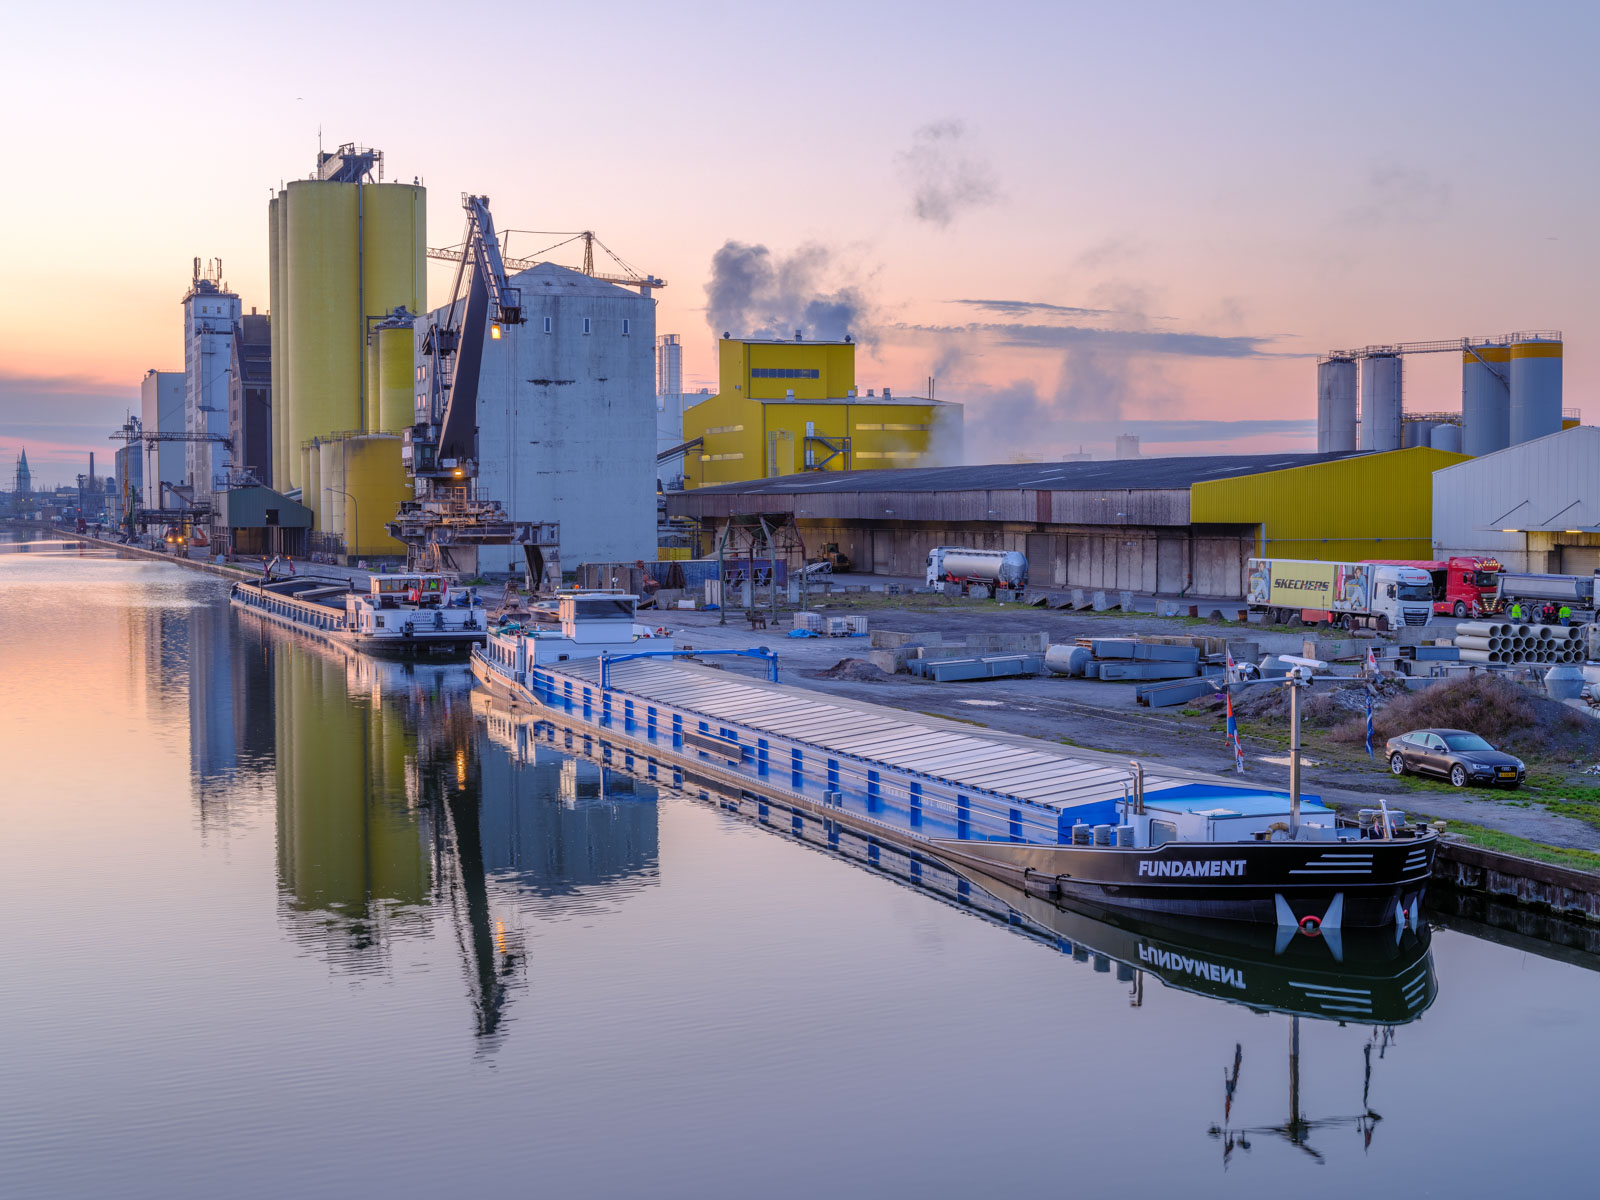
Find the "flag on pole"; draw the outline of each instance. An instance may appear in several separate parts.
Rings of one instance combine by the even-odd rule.
[[[1370,759],[1374,756],[1373,740],[1374,734],[1373,708],[1374,680],[1376,676],[1376,661],[1374,649],[1369,648],[1366,658],[1366,665],[1369,678],[1366,689],[1366,718],[1365,747]]]
[[[1236,771],[1242,774],[1244,770],[1244,763],[1237,725],[1232,706],[1231,685],[1234,681],[1235,673],[1231,652],[1225,652],[1227,676],[1225,693],[1227,714],[1226,721],[1226,739],[1231,744],[1234,754]]]

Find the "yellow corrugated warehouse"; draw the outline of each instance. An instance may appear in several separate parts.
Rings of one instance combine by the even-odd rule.
[[[723,338],[719,343],[719,393],[683,412],[684,440],[703,438],[705,443],[685,456],[685,487],[693,488],[804,472],[927,466],[961,461],[961,406],[927,398],[857,395],[853,341],[793,341]]]
[[[1194,525],[1257,525],[1257,556],[1334,561],[1357,561],[1371,558],[1428,559],[1432,557],[1432,473],[1467,460],[1464,455],[1423,446],[1383,453],[1360,455],[1302,466],[1193,483],[1189,516]]]

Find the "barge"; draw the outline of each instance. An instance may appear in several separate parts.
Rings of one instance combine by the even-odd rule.
[[[440,574],[416,573],[372,576],[368,591],[358,591],[351,579],[302,576],[234,583],[230,590],[230,601],[276,622],[367,653],[397,655],[439,655],[464,657],[472,646],[485,640],[488,624],[487,611],[474,590],[457,586]]]
[[[764,648],[738,652],[768,659],[769,679],[754,680],[686,661],[667,639],[643,637],[633,618],[633,598],[603,592],[564,595],[560,630],[495,629],[471,654],[474,676],[496,693],[539,708],[554,723],[671,772],[675,786],[733,789],[799,814],[813,812],[1018,886],[1026,893],[1125,910],[1257,923],[1314,935],[1349,928],[1414,928],[1433,865],[1438,835],[1381,806],[1350,823],[1314,799],[1171,768],[1149,769],[1138,763],[844,700],[776,682],[775,656]]]

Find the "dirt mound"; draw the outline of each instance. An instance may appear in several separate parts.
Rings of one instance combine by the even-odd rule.
[[[808,673],[812,678],[843,680],[866,682],[879,682],[892,679],[892,675],[869,661],[860,658],[846,657],[827,669]]]
[[[1368,684],[1359,679],[1319,677],[1309,691],[1301,695],[1301,720],[1309,728],[1333,728],[1359,713],[1364,728]],[[1264,682],[1252,685],[1234,696],[1234,712],[1239,719],[1287,727],[1290,719],[1290,705],[1287,687],[1280,683]],[[1379,680],[1373,685],[1376,691],[1374,702],[1375,709],[1405,692],[1405,685],[1389,680]]]
[[[1511,681],[1485,674],[1437,683],[1415,692],[1404,692],[1375,712],[1375,742],[1418,728],[1457,728],[1477,733],[1505,751],[1526,758],[1570,762],[1591,761],[1600,756],[1600,721]],[[1366,736],[1364,715],[1339,724],[1330,734],[1336,741],[1359,742]]]

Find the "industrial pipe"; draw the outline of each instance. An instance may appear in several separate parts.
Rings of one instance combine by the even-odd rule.
[[[1492,637],[1505,636],[1508,627],[1499,623],[1479,621],[1461,621],[1456,628],[1457,635],[1465,635],[1471,637]]]
[[[1482,636],[1458,635],[1454,640],[1454,644],[1460,649],[1497,650],[1502,648],[1502,639]]]
[[[1483,649],[1460,649],[1459,654],[1460,661],[1487,663],[1495,663],[1503,661],[1503,656],[1500,652]]]

